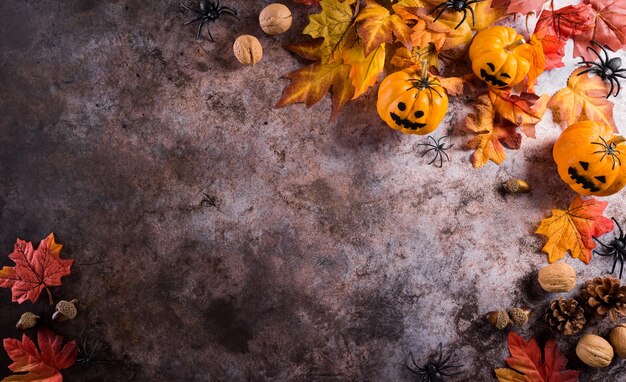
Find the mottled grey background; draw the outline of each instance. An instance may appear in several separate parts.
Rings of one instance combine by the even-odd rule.
[[[451,160],[443,169],[429,167],[418,146],[425,138],[402,135],[384,127],[376,115],[374,91],[347,106],[336,122],[327,122],[330,106],[328,98],[310,110],[298,105],[274,111],[273,107],[288,82],[277,77],[304,64],[281,47],[297,38],[306,21],[307,7],[290,5],[295,14],[295,27],[284,36],[264,36],[255,20],[267,1],[222,1],[240,10],[240,22],[224,19],[210,26],[217,42],[195,39],[195,28],[181,25],[190,18],[175,1],[3,0],[0,9],[0,265],[12,265],[7,257],[17,236],[37,243],[53,230],[64,247],[62,256],[75,259],[73,271],[53,293],[56,299],[80,298],[78,319],[51,327],[68,337],[107,345],[100,362],[65,370],[66,381],[378,381],[417,380],[405,367],[410,351],[423,364],[441,341],[465,366],[459,381],[494,381],[493,368],[505,366],[506,334],[490,327],[482,318],[486,312],[515,305],[531,305],[538,317],[552,296],[542,293],[536,283],[536,270],[547,262],[539,250],[544,241],[531,233],[552,207],[565,207],[574,196],[557,177],[550,146],[560,130],[548,113],[537,129],[538,140],[525,139],[521,151],[509,152],[505,165],[472,169],[462,124],[475,93],[452,100],[447,119],[434,136],[451,135]],[[4,338],[20,336],[13,326],[21,313],[29,309],[48,317],[52,309],[46,302],[11,304],[9,290],[1,289],[0,332]],[[582,370],[581,381],[626,381],[624,363],[617,359],[609,369],[593,372],[575,360],[575,337],[558,339],[573,368]],[[259,36],[265,50],[264,60],[255,67],[241,67],[230,53],[233,40],[243,32]],[[511,175],[529,180],[534,192],[523,196],[502,195],[497,186]],[[563,86],[576,60],[569,58],[567,67],[544,75],[540,91],[552,93]],[[590,267],[568,258],[579,272],[579,283],[610,268],[608,259],[594,258]],[[624,193],[607,198],[609,215],[626,221]],[[535,319],[523,335],[537,335],[543,342],[550,333]],[[615,101],[618,124],[625,123],[624,93]],[[7,376],[9,359],[0,351],[0,376]],[[610,324],[590,326],[589,331],[607,335]]]

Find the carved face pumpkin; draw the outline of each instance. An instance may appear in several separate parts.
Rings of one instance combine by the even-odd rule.
[[[558,167],[558,172],[561,178],[576,192],[581,195],[587,195],[606,196],[616,193],[626,185],[626,146],[625,139],[619,135],[615,135],[610,127],[602,125],[594,121],[584,121],[573,124],[564,130],[553,147],[553,157]]]
[[[392,128],[404,133],[421,135],[430,133],[436,129],[446,114],[448,107],[448,97],[445,90],[436,78],[428,74],[426,70],[422,70],[421,75],[416,68],[409,68],[390,75],[384,79],[379,88],[377,106],[379,116]]]
[[[484,30],[477,34],[471,44],[469,54],[472,64],[472,68],[475,75],[482,79],[490,86],[499,88],[516,85],[523,81],[530,71],[533,60],[533,49],[530,45],[525,43],[524,37],[518,34],[512,27],[495,26]]]

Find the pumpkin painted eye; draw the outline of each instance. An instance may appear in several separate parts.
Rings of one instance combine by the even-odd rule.
[[[512,77],[508,74],[506,73],[501,73],[501,77],[510,78]]]
[[[414,113],[414,114],[416,118],[420,118],[424,116],[424,112],[423,111],[419,111],[419,110]]]
[[[490,63],[485,64],[493,71],[495,71],[495,67],[494,64]]]
[[[405,111],[406,109],[406,104],[404,102],[400,102],[398,105],[398,109],[401,111]]]

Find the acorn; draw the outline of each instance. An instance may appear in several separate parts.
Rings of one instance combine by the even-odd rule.
[[[487,313],[486,320],[500,330],[504,329],[512,323],[511,319],[508,313],[504,311],[494,311]]]
[[[58,302],[56,306],[56,310],[52,317],[52,320],[61,322],[73,319],[77,314],[77,310],[75,305],[78,301],[76,298],[68,302],[64,300]]]
[[[520,327],[526,325],[529,321],[532,316],[532,311],[527,307],[516,307],[511,309],[508,313],[509,313],[510,319],[514,325]]]
[[[26,330],[31,328],[35,326],[37,322],[37,321],[40,317],[30,312],[24,312],[18,321],[15,327],[19,330]]]

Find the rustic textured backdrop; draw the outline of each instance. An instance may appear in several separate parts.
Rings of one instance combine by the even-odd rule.
[[[296,21],[290,33],[276,37],[264,36],[255,20],[267,1],[229,1],[241,14],[239,23],[224,19],[210,26],[217,41],[195,40],[195,28],[181,25],[189,18],[176,1],[3,0],[0,9],[0,265],[12,264],[7,257],[17,236],[36,243],[53,230],[64,247],[62,255],[76,259],[73,272],[53,293],[56,299],[80,298],[78,319],[52,327],[67,337],[106,344],[101,363],[66,370],[66,381],[310,381],[391,381],[416,379],[404,366],[410,351],[423,363],[440,342],[465,364],[460,381],[493,381],[493,368],[504,366],[507,336],[484,323],[485,312],[514,305],[530,305],[539,314],[550,298],[536,286],[536,270],[547,262],[539,250],[543,240],[531,233],[552,207],[565,207],[574,196],[557,177],[550,146],[560,131],[548,113],[537,129],[538,140],[525,139],[521,151],[509,152],[505,165],[472,169],[462,124],[474,95],[453,99],[447,118],[435,135],[450,134],[454,147],[444,169],[430,168],[417,145],[424,138],[402,135],[384,127],[376,115],[374,92],[349,105],[336,122],[328,122],[329,100],[308,110],[301,106],[272,109],[287,82],[277,77],[303,64],[281,47],[296,38],[306,20],[307,7],[291,6]],[[0,335],[7,338],[21,335],[12,327],[21,313],[29,309],[49,316],[47,302],[12,304],[9,289],[0,290]],[[241,67],[231,55],[231,45],[238,34],[258,35],[265,49],[264,61],[253,67]],[[626,381],[626,366],[616,360],[611,368],[593,373],[574,359],[575,338],[558,340],[574,367],[583,371],[581,381]],[[498,191],[498,184],[511,175],[529,180],[535,190],[527,196],[507,196]],[[562,87],[576,60],[570,59],[566,67],[543,76],[540,91],[551,93]],[[568,259],[579,272],[579,281],[608,271],[610,260],[595,258],[590,266]],[[609,198],[608,215],[626,220],[624,193]],[[535,319],[523,335],[548,338],[543,325]],[[618,126],[626,122],[625,91],[616,101]],[[0,351],[0,376],[6,376],[9,359]],[[606,335],[608,327],[599,325],[589,330]]]

